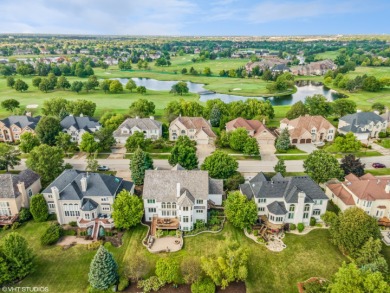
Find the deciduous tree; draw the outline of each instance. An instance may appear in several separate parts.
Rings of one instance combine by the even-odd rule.
[[[9,168],[14,169],[15,166],[19,165],[21,160],[20,157],[20,152],[13,146],[4,143],[0,143],[0,166],[5,167],[7,174],[9,170]]]
[[[59,119],[49,116],[45,116],[40,119],[40,120],[37,125],[35,131],[38,138],[41,142],[41,143],[46,144],[51,146],[55,145],[56,141],[56,137],[62,130]]]
[[[31,197],[30,206],[30,211],[34,219],[34,221],[39,222],[45,222],[48,216],[48,209],[46,201],[43,195],[41,194],[36,194]]]
[[[238,167],[238,163],[237,163],[236,159],[229,155],[225,152],[218,150],[211,155],[207,157],[201,167],[202,170],[206,170],[209,172],[209,176],[213,178],[226,179],[233,175],[237,171]]]
[[[328,153],[323,150],[317,150],[312,152],[304,162],[303,166],[305,171],[312,179],[318,183],[323,183],[333,178],[337,178],[341,180],[344,178],[344,173],[342,169],[341,169],[337,160],[334,156]]]
[[[171,258],[161,258],[157,261],[156,266],[156,274],[160,281],[170,284],[171,283],[176,283],[180,282],[180,268],[178,263],[175,259]]]
[[[236,227],[242,229],[249,227],[255,223],[258,218],[257,211],[257,206],[253,200],[249,200],[243,195],[238,191],[230,192],[225,203],[225,214],[230,223],[231,223]]]
[[[135,82],[130,78],[126,84],[126,86],[125,86],[127,90],[129,90],[131,92],[137,88],[137,86]]]
[[[359,151],[361,147],[361,143],[355,136],[352,132],[348,132],[345,136],[345,137],[340,136],[336,137],[335,142],[334,140],[334,145],[337,150],[344,153],[355,152]]]
[[[307,110],[303,102],[301,101],[299,101],[297,102],[291,106],[290,110],[286,113],[286,118],[291,120],[299,117],[300,116],[305,116],[303,115],[307,114]]]
[[[20,142],[19,147],[22,152],[27,153],[28,153],[33,150],[33,148],[40,145],[40,141],[37,136],[30,132],[24,132],[20,137]]]
[[[125,146],[128,153],[129,152],[133,152],[138,148],[142,148],[140,149],[144,150],[148,147],[150,143],[150,139],[145,139],[144,134],[141,132],[136,132],[127,138]]]
[[[151,101],[146,100],[148,99],[139,99],[131,104],[130,107],[130,112],[133,117],[137,116],[142,117],[147,117],[155,114],[155,104]]]
[[[15,90],[18,91],[22,92],[27,91],[29,87],[27,83],[20,79],[16,80],[16,81],[14,85]]]
[[[99,144],[95,139],[94,135],[90,133],[87,132],[82,135],[82,137],[81,142],[79,146],[80,150],[86,152],[90,154],[93,153],[99,149]]]
[[[186,169],[190,170],[194,169],[198,167],[198,159],[196,153],[196,148],[194,142],[190,140],[187,136],[180,136],[176,142],[174,146],[171,151],[171,153],[168,159],[170,165],[173,166],[179,164]]]
[[[333,112],[336,116],[340,117],[344,116],[348,114],[352,114],[356,112],[356,107],[357,107],[355,102],[346,98],[342,98],[334,101],[332,105],[333,111]]]
[[[309,114],[314,116],[315,115],[320,115],[324,117],[329,117],[332,113],[332,107],[331,103],[327,101],[327,100],[324,96],[319,94],[314,94],[316,95],[306,97],[305,102],[305,106]]]
[[[112,216],[115,222],[115,226],[120,229],[129,229],[135,226],[140,223],[143,216],[144,211],[143,202],[141,198],[137,196],[131,194],[127,191],[123,189],[117,196],[114,202],[113,207],[113,211]]]
[[[13,99],[8,99],[1,102],[1,106],[8,111],[14,112],[13,111],[17,108],[19,108],[20,104],[17,100]]]

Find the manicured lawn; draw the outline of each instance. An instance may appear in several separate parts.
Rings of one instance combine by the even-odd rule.
[[[291,155],[285,155],[280,154],[276,155],[278,159],[289,160],[304,160],[308,158],[308,155],[306,154],[298,155],[300,154],[293,155],[295,154]]]
[[[390,175],[390,168],[379,168],[377,169],[367,169],[366,172],[376,176],[381,175]]]
[[[286,154],[307,154],[306,152],[301,150],[297,148],[291,148],[284,152],[276,151],[275,155],[276,154],[283,154],[281,155]]]
[[[357,157],[368,157],[379,156],[383,156],[380,152],[376,151],[368,150],[365,148],[361,148],[361,150],[357,152],[351,153]],[[331,144],[323,147],[324,150],[335,155],[337,158],[341,158],[344,157],[345,154],[338,152],[334,144]]]
[[[377,143],[380,145],[385,148],[390,148],[390,139],[388,138],[384,139],[381,139],[381,142]]]
[[[336,57],[341,53],[338,51],[324,51],[326,52],[316,54],[315,58],[318,59],[329,59],[333,60],[337,58]]]
[[[296,283],[307,279],[313,276],[320,276],[328,279],[334,274],[345,259],[338,250],[329,240],[329,234],[327,230],[315,230],[304,236],[287,234],[285,238],[287,249],[279,253],[274,253],[246,238],[243,232],[227,223],[223,231],[217,234],[203,234],[185,239],[184,249],[176,253],[168,254],[179,261],[189,256],[198,257],[212,255],[220,246],[228,241],[237,241],[243,246],[247,247],[249,251],[249,273],[247,281],[247,292],[296,292]],[[18,286],[48,286],[50,292],[85,292],[88,285],[88,278],[89,264],[96,251],[89,251],[83,246],[77,246],[64,250],[56,246],[42,248],[39,243],[39,238],[50,223],[36,223],[30,222],[16,230],[28,240],[36,255],[35,263],[36,267],[35,271],[22,281]],[[166,257],[167,253],[155,255],[148,252],[141,242],[146,232],[146,227],[138,226],[130,231],[125,233],[122,246],[118,248],[107,245],[108,249],[113,253],[119,265],[120,271],[123,271],[127,263],[131,262],[132,258],[136,255],[144,256],[149,275],[153,275],[155,262],[161,257]],[[9,232],[0,232],[0,242],[2,237]]]

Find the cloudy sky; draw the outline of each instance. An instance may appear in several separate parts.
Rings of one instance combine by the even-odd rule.
[[[390,33],[390,0],[280,0],[276,1],[242,0],[112,0],[0,0],[0,33],[102,34],[133,35],[290,35],[325,34],[375,34]]]

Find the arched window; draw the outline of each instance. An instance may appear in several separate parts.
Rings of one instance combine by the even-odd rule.
[[[310,206],[311,205],[307,204],[304,206],[304,210],[303,219],[308,219],[309,217]]]
[[[290,204],[289,210],[290,212],[294,212],[295,210],[295,206],[293,203],[291,206]]]
[[[305,212],[310,210],[310,205],[308,204],[306,204],[304,208],[304,210]]]

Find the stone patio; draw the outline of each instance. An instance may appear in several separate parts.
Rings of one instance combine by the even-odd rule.
[[[156,238],[154,236],[154,240],[153,244],[148,250],[153,253],[166,252],[175,252],[181,250],[183,245],[183,238],[179,237],[181,238],[170,236],[166,236],[168,237]]]
[[[89,244],[93,242],[92,240],[86,240],[83,238],[79,238],[75,236],[63,236],[57,243],[57,245],[63,246],[67,246],[73,244],[71,243],[81,244],[85,244],[83,245]]]

